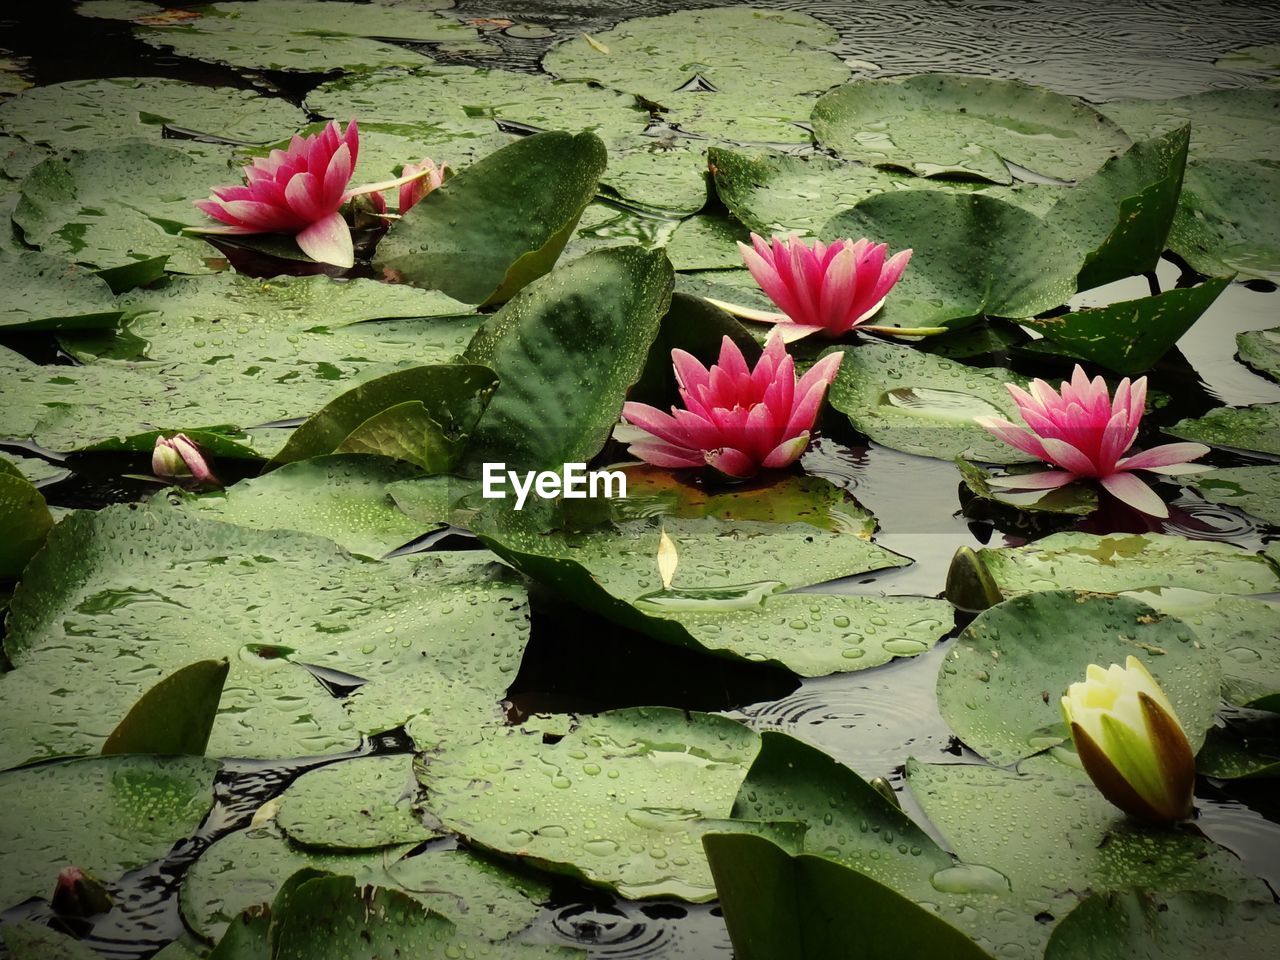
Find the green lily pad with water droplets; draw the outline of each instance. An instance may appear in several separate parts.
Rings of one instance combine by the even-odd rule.
[[[845,353],[838,374],[830,389],[829,397],[832,407],[849,417],[854,426],[872,440],[897,450],[942,459],[964,458],[995,463],[1022,463],[1030,459],[1026,454],[1000,441],[973,421],[977,416],[999,416],[1019,423],[1017,408],[1004,385],[1007,381],[1025,385],[1025,379],[1004,368],[975,368],[910,348],[878,343],[835,348]]]
[[[900,281],[888,294],[884,307],[872,322],[887,326],[964,326],[983,316],[1011,318],[1030,317],[1064,304],[1076,291],[1076,277],[1083,254],[1075,248],[1072,238],[1053,223],[1008,202],[983,193],[961,193],[919,189],[876,195],[829,220],[820,232],[824,240],[863,236],[888,245],[890,254],[910,247],[914,253]]]
[[[32,88],[0,104],[0,130],[32,143],[49,145],[60,150],[93,148],[128,137],[144,137],[158,141],[170,134],[184,134],[241,144],[265,144],[278,140],[282,131],[296,129],[307,121],[304,112],[286,101],[245,90],[200,85],[169,79],[149,77],[122,77],[71,81]],[[167,146],[200,148],[205,145],[179,139],[166,141]]]
[[[1004,766],[1071,739],[1058,702],[1070,684],[1084,679],[1087,665],[1124,664],[1128,655],[1139,657],[1166,692],[1195,750],[1216,718],[1221,672],[1217,656],[1200,644],[1190,626],[1132,599],[1059,590],[1036,593],[1008,600],[981,613],[948,650],[937,679],[938,708],[952,729],[972,749],[993,763]]]
[[[1249,466],[1232,468],[1219,468],[1199,474],[1188,475],[1182,482],[1196,491],[1207,500],[1240,509],[1273,525],[1280,526],[1280,466]]]
[[[1045,339],[1035,344],[1045,352],[1054,352],[1058,347],[1068,357],[1086,359],[1121,374],[1134,375],[1152,368],[1209,309],[1230,283],[1230,278],[1222,276],[1194,287],[1171,289],[1150,297],[1114,303],[1098,308],[1078,310],[1038,319],[1026,318],[1018,322],[1043,334]]]
[[[12,960],[96,960],[101,955],[87,945],[67,935],[58,932],[47,926],[30,921],[11,921],[0,927],[0,939],[8,949],[8,957]]]
[[[1280,402],[1239,407],[1219,407],[1197,419],[1185,419],[1165,429],[1165,432],[1185,440],[1195,441],[1211,445],[1276,455],[1280,455]]]
[[[146,691],[108,736],[101,749],[102,755],[141,754],[204,756],[229,670],[228,660],[198,660],[177,670]]]
[[[1115,534],[1103,536],[1076,532],[1060,532],[1021,547],[980,548],[968,561],[958,554],[956,562],[976,562],[992,579],[1006,597],[1036,591],[1070,589],[1107,593],[1157,587],[1176,587],[1235,595],[1280,591],[1280,573],[1263,557],[1225,542],[1187,540],[1181,537],[1159,534]]]
[[[1043,903],[1045,891],[1072,893],[1049,907],[1051,925],[1088,892],[1127,891],[1135,887],[1169,892],[1206,891],[1239,900],[1269,898],[1266,885],[1250,873],[1237,857],[1194,831],[1153,827],[1127,818],[1107,801],[1081,770],[1047,758],[1022,763],[1021,773],[984,765],[928,763],[913,759],[907,763],[907,783],[923,810],[961,860],[988,865],[1005,875],[1015,896]]]
[[[1226,723],[1211,730],[1204,746],[1197,758],[1197,772],[1204,776],[1223,780],[1280,778],[1280,712],[1280,697],[1273,697],[1269,712],[1251,712],[1229,718]]]
[[[42,545],[54,522],[44,497],[18,467],[5,458],[0,456],[0,577],[18,577],[27,563]]]
[[[430,707],[437,689],[453,706],[454,724],[468,730],[500,700],[519,666],[529,631],[524,588],[485,555],[440,553],[383,563],[352,557],[328,540],[284,530],[261,531],[199,518],[166,506],[130,506],[70,515],[58,524],[37,560],[29,565],[10,607],[5,648],[16,669],[0,676],[0,716],[7,731],[0,767],[49,756],[96,752],[118,718],[157,680],[195,659],[226,657],[232,665],[208,750],[211,755],[257,757],[313,755],[353,748],[361,735],[389,730]],[[357,713],[350,690],[356,686],[366,703]],[[443,730],[448,715],[432,719]]]
[[[22,198],[12,214],[27,242],[54,256],[104,270],[115,270],[165,256],[164,267],[171,272],[194,274],[215,272],[225,265],[220,255],[203,240],[183,234],[183,228],[202,224],[206,220],[191,201],[207,196],[210,187],[230,181],[228,149],[209,146],[181,149],[136,139],[51,158],[38,165],[22,182]]]
[[[1266,960],[1273,955],[1280,940],[1280,910],[1268,897],[1240,903],[1235,896],[1196,891],[1163,893],[1135,890],[1096,894],[1083,902],[1057,927],[1046,949],[1045,960],[1211,960],[1216,957],[1229,957],[1233,960]]]
[[[78,760],[0,773],[0,807],[11,814],[5,817],[0,852],[0,902],[9,908],[30,897],[51,897],[60,870],[72,863],[110,883],[129,870],[165,855],[177,841],[194,833],[213,803],[213,780],[220,767],[216,761],[200,758],[109,757]]]
[[[1255,278],[1274,282],[1280,279],[1280,172],[1273,161],[1237,161],[1221,158],[1189,161],[1176,216],[1169,235],[1169,247],[1195,270],[1206,275],[1237,274],[1241,279]]]
[[[419,789],[413,774],[412,757],[407,754],[358,758],[323,767],[304,774],[280,796],[276,821],[289,840],[306,847],[349,851],[380,848],[398,844],[420,842],[439,836],[438,832],[425,825],[415,810],[414,799]]]
[[[1061,180],[1078,180],[1094,172],[1110,157],[1124,150],[1131,142],[1122,130],[1083,102],[1020,81],[945,74],[922,74],[903,78],[856,81],[826,93],[813,109],[812,123],[818,142],[846,158],[906,170],[921,176],[960,176],[1008,184],[1013,180],[1008,164],[1014,164],[1040,175]]]
[[[331,539],[353,553],[377,558],[423,534],[425,527],[400,511],[386,491],[387,484],[419,475],[418,467],[382,457],[361,454],[324,456],[289,463],[264,476],[243,480],[223,491],[196,496],[185,496],[179,503],[192,513],[255,529],[290,529]]]
[[[0,252],[0,267],[6,279],[7,292],[5,302],[0,308],[0,329],[11,331],[89,329],[115,326],[125,313],[116,302],[107,282],[87,270],[59,258],[27,250],[17,256]]]
[[[1259,160],[1280,161],[1280,145],[1273,134],[1277,111],[1280,107],[1280,87],[1256,87],[1240,89],[1221,89],[1165,100],[1127,99],[1112,100],[1097,107],[1100,112],[1122,127],[1131,136],[1143,138],[1158,136],[1189,123],[1192,131],[1189,154],[1192,159]]]
[[[666,896],[698,902],[714,899],[714,889],[701,845],[701,835],[713,830],[734,830],[799,839],[795,824],[759,824],[728,820],[734,797],[760,742],[756,734],[735,721],[709,714],[651,707],[616,710],[579,720],[565,736],[547,738],[537,723],[495,730],[470,742],[454,742],[427,756],[418,773],[427,791],[426,808],[446,826],[480,848],[513,857],[530,866],[571,876],[612,889],[630,899]]]
[[[1273,380],[1280,382],[1280,326],[1267,330],[1253,330],[1237,334],[1236,339],[1238,357],[1251,368]]]
[[[990,485],[993,476],[983,468],[958,457],[955,463],[965,487],[976,496],[982,499],[996,502],[1023,511],[1078,515],[1088,515],[1097,508],[1098,500],[1096,492],[1091,486],[1083,483],[1074,483],[1048,491],[1018,491]],[[1015,476],[1021,473],[1039,472],[1044,468],[1037,464],[1006,471],[1006,476]]]

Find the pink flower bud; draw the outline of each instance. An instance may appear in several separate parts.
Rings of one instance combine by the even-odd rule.
[[[195,487],[215,487],[220,486],[199,447],[184,434],[180,433],[169,438],[157,437],[152,457],[152,470],[156,476],[167,479],[180,479],[189,478]]]
[[[444,162],[438,166],[429,158],[424,158],[420,163],[404,165],[402,177],[415,177],[410,181],[402,184],[399,189],[399,213],[403,215],[425,196],[440,186],[444,181],[448,167]]]

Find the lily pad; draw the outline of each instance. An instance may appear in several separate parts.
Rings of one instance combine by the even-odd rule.
[[[1280,161],[1280,145],[1273,134],[1277,111],[1280,106],[1280,88],[1255,87],[1239,89],[1220,89],[1167,100],[1125,99],[1111,100],[1097,108],[1132,136],[1142,138],[1158,136],[1189,123],[1192,129],[1189,154],[1194,159],[1257,160]]]
[[[472,845],[517,858],[529,865],[610,887],[629,899],[666,896],[697,902],[713,899],[715,892],[699,839],[713,829],[795,836],[794,826],[727,821],[736,792],[759,745],[757,734],[727,718],[666,708],[634,708],[583,718],[562,738],[546,738],[538,724],[495,730],[470,743],[452,743],[427,758],[418,775],[428,790],[427,807],[448,828],[462,834]]]
[[[0,577],[18,577],[27,563],[43,544],[50,529],[53,525],[53,520],[44,497],[16,466],[0,456]]]
[[[1118,373],[1129,375],[1138,374],[1153,367],[1212,305],[1231,281],[1225,277],[1208,281],[1195,287],[1172,289],[1150,297],[1115,303],[1099,308],[1079,310],[1039,319],[1026,318],[1018,322],[1042,333],[1053,349],[1061,346],[1068,356],[1090,360]]]
[[[1189,475],[1182,481],[1210,501],[1238,508],[1275,526],[1280,526],[1280,466],[1252,466],[1233,468],[1221,468],[1200,474]]]
[[[579,36],[554,46],[543,58],[544,69],[563,79],[587,80],[636,95],[669,111],[669,119],[686,132],[738,141],[808,142],[808,132],[800,124],[807,120],[813,96],[849,78],[849,69],[836,55],[820,49],[836,42],[835,30],[820,21],[798,12],[753,9],[749,7],[680,11],[662,16],[634,18],[592,37]]]
[[[41,458],[30,456],[23,456],[11,450],[5,450],[0,457],[0,473],[15,473],[9,467],[15,468],[17,474],[25,477],[38,488],[65,478],[71,472],[64,464]]]
[[[595,191],[606,161],[604,144],[591,133],[548,132],[521,139],[463,170],[427,196],[390,229],[378,247],[378,266],[418,286],[438,289],[459,300],[475,304],[504,302],[522,287],[551,269]]]
[[[244,480],[223,491],[185,499],[185,508],[208,517],[259,530],[290,529],[329,538],[351,552],[377,558],[423,534],[423,526],[399,510],[386,491],[387,484],[420,474],[419,468],[382,457],[363,455],[320,456],[290,463],[264,476]]]
[[[1024,383],[1024,379],[1004,368],[975,368],[906,347],[869,343],[840,348],[846,354],[828,395],[832,406],[850,418],[855,427],[874,441],[897,450],[942,459],[964,458],[996,463],[1027,462],[1028,456],[996,439],[973,420],[978,416],[1001,416],[1018,422],[1017,408],[1004,386],[1005,382]]]
[[[1166,429],[1167,433],[1180,438],[1216,446],[1254,451],[1280,456],[1280,402],[1242,407],[1223,407],[1215,409],[1197,419],[1185,419]]]
[[[907,763],[907,782],[923,810],[961,860],[1001,872],[1016,895],[1042,899],[1045,891],[1126,891],[1138,887],[1172,893],[1197,890],[1243,899],[1269,897],[1265,883],[1251,876],[1234,855],[1195,832],[1154,829],[1124,817],[1081,772],[1053,759],[1023,764],[1024,773],[973,764],[932,764],[912,759]]]
[[[1238,357],[1251,368],[1273,380],[1280,382],[1280,327],[1267,330],[1255,330],[1237,334],[1236,340]]]
[[[958,553],[955,563],[974,563],[993,580],[1005,597],[1036,591],[1069,589],[1106,593],[1154,587],[1177,587],[1235,595],[1273,592],[1280,589],[1280,575],[1265,558],[1233,545],[1212,541],[1195,541],[1163,534],[1116,534],[1103,536],[1062,531],[1022,547],[982,548],[963,556]],[[962,598],[952,597],[953,602],[962,603]]]
[[[247,144],[265,144],[278,140],[282,130],[296,129],[306,122],[306,114],[285,100],[261,95],[247,89],[208,86],[155,77],[127,77],[71,81],[31,88],[0,104],[0,130],[36,144],[45,144],[60,149],[86,149],[128,137],[143,137],[157,141],[170,136],[197,136],[218,141]],[[167,145],[176,146],[183,142],[166,140]]]
[[[1280,233],[1276,226],[1280,216],[1280,172],[1272,162],[1215,159],[1188,162],[1182,194],[1169,237],[1169,247],[1194,269],[1205,275],[1238,274],[1241,278],[1280,279]]]
[[[1046,217],[1069,233],[1086,256],[1078,279],[1082,290],[1153,270],[1165,248],[1182,186],[1191,128],[1183,126],[1153,140],[1137,142],[1123,154],[1107,160],[1100,170],[1064,194]]]
[[[1096,171],[1109,157],[1124,150],[1130,142],[1123,130],[1081,101],[1018,81],[944,74],[923,74],[899,79],[857,81],[825,94],[814,108],[812,123],[818,141],[846,158],[902,169],[922,176],[955,175],[1008,184],[1013,180],[1009,164],[1058,180],[1078,180]]]
[[[303,775],[281,795],[276,820],[289,840],[307,847],[348,851],[387,847],[396,844],[421,842],[440,835],[424,824],[413,808],[418,786],[412,772],[412,758],[406,754],[358,758],[326,766]]]
[[[1237,960],[1263,960],[1273,955],[1280,938],[1280,910],[1271,902],[1237,902],[1236,898],[1207,892],[1157,893],[1142,891],[1118,891],[1090,896],[1056,928],[1045,952],[1045,960],[1211,960],[1225,956]]]
[[[22,182],[22,198],[12,216],[29,243],[52,255],[105,270],[122,268],[163,257],[165,269],[179,273],[208,273],[223,268],[222,258],[202,240],[182,234],[183,227],[200,224],[202,218],[191,202],[228,177],[226,151],[207,146],[199,152],[135,139],[72,153],[69,157],[55,157],[41,163]]]
[[[322,754],[352,748],[361,735],[391,729],[429,708],[438,693],[451,709],[431,716],[431,726],[469,729],[501,698],[521,661],[528,631],[524,589],[507,574],[493,571],[483,553],[437,554],[382,563],[353,558],[328,540],[283,530],[260,531],[199,518],[162,506],[113,506],[97,513],[74,513],[56,525],[46,548],[28,568],[10,606],[6,651],[17,670],[0,676],[0,704],[7,733],[0,756],[3,766],[49,756],[95,752],[118,718],[157,680],[195,659],[226,657],[232,666],[208,751],[219,756],[272,757]]]
[[[229,670],[228,660],[198,661],[181,668],[159,682],[144,694],[107,738],[101,750],[102,755],[142,753],[204,756]]]
[[[10,255],[0,252],[0,268],[4,273],[8,287],[5,303],[0,308],[0,328],[6,331],[57,330],[114,327],[124,312],[115,302],[108,283],[90,272],[58,258],[28,250],[18,255]]]
[[[699,214],[685,220],[678,225],[664,247],[676,270],[711,270],[741,267],[743,261],[736,243],[749,241],[749,233],[740,223],[728,216],[712,214]]]
[[[485,322],[467,349],[466,359],[493,368],[500,384],[463,458],[465,468],[477,474],[481,462],[503,462],[517,470],[562,468],[566,463],[586,462],[602,448],[618,418],[628,389],[640,378],[649,351],[671,299],[672,271],[664,253],[627,246],[595,252],[568,264],[528,288]]]
[[[915,253],[900,283],[892,290],[875,322],[889,326],[960,326],[982,316],[1013,318],[1030,317],[1065,303],[1075,292],[1081,256],[1069,236],[1052,222],[1004,201],[979,193],[958,194],[931,190],[910,190],[873,196],[829,221],[820,232],[824,239],[865,236],[888,244],[892,252],[910,247]]]
[[[0,773],[0,805],[7,811],[23,811],[22,816],[6,816],[0,855],[0,901],[10,907],[30,897],[51,895],[59,872],[74,856],[74,864],[108,881],[126,872],[162,856],[179,840],[193,833],[213,804],[213,780],[220,767],[215,761],[199,758],[110,757],[72,761]]]
[[[1098,501],[1096,491],[1086,484],[1075,483],[1049,491],[1031,491],[1017,492],[990,485],[991,475],[983,468],[958,457],[955,462],[962,481],[969,491],[981,499],[992,501],[1024,511],[1079,515],[1088,515],[1096,509]],[[1007,471],[1008,475],[1016,475],[1021,472],[1038,472],[1041,468],[1036,466]]]
[[[1204,747],[1197,758],[1197,772],[1204,776],[1226,780],[1249,779],[1272,779],[1280,777],[1280,726],[1275,712],[1249,715],[1247,719],[1233,718],[1224,726],[1216,727],[1210,731]],[[1273,707],[1280,707],[1279,701]]]
[[[1221,674],[1217,656],[1197,643],[1196,633],[1184,623],[1135,600],[1061,590],[1041,592],[1008,600],[981,613],[949,649],[938,676],[937,695],[940,712],[957,735],[972,749],[995,764],[1007,765],[1071,739],[1058,701],[1071,683],[1083,679],[1087,665],[1121,663],[1131,654],[1142,660],[1166,691],[1194,749],[1198,748],[1216,717]]]
[[[377,454],[404,460],[429,473],[445,473],[453,466],[498,384],[492,370],[481,365],[460,363],[414,367],[372,379],[336,397],[301,425],[272,461],[275,465],[331,452]]]
[[[0,937],[8,950],[7,956],[13,960],[96,960],[100,955],[86,944],[58,932],[47,926],[30,921],[5,922],[0,929]]]

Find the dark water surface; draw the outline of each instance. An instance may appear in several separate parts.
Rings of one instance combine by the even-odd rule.
[[[1093,0],[878,0],[874,3],[758,0],[751,5],[810,13],[840,30],[839,54],[866,76],[938,70],[1017,78],[1094,100],[1124,97],[1160,98],[1249,83],[1255,79],[1213,66],[1218,57],[1244,46],[1280,41],[1280,4],[1229,0],[1097,2]],[[543,710],[593,710],[636,703],[728,711],[759,729],[779,729],[815,744],[867,777],[883,776],[899,787],[905,758],[973,760],[951,735],[935,708],[934,683],[945,643],[929,653],[860,673],[796,682],[789,674],[693,655],[597,621],[534,589],[533,638],[509,698],[512,719]],[[804,458],[803,466],[848,488],[880,520],[879,543],[917,560],[910,568],[849,580],[836,588],[850,592],[939,595],[955,548],[1011,542],[1050,531],[1025,529],[1018,517],[961,514],[958,476],[949,464],[878,448],[828,417],[827,434]],[[178,59],[133,40],[126,24],[77,18],[68,3],[10,3],[0,9],[0,45],[30,59],[38,83],[116,75],[155,75],[270,90],[297,102],[321,77],[250,73]],[[184,871],[215,838],[246,825],[254,810],[307,768],[346,757],[270,763],[229,763],[217,785],[217,806],[196,835],[179,843],[169,857],[126,876],[116,908],[96,925],[88,941],[109,957],[144,958],[183,931],[175,894]],[[1234,334],[1280,323],[1280,295],[1259,284],[1231,286],[1150,376],[1151,387],[1170,400],[1148,418],[1157,428],[1218,406],[1280,401],[1280,389],[1234,361]],[[666,902],[626,903],[566,883],[530,934],[535,940],[589,946],[592,957],[692,960],[732,955],[718,910]],[[554,39],[607,29],[625,18],[726,2],[495,2],[459,0],[454,16],[510,19],[514,25],[488,34],[502,52],[483,63],[533,71]],[[1280,891],[1280,801],[1274,789],[1202,782],[1199,826]],[[1237,511],[1207,503],[1185,489],[1166,520],[1143,524],[1131,513],[1103,511],[1074,525],[1094,533],[1149,529],[1256,548],[1276,533]],[[53,506],[92,507],[147,497],[156,485],[127,475],[147,471],[142,458],[81,456],[65,463],[73,473],[42,488]],[[1149,294],[1147,281],[1140,278],[1081,295],[1077,303],[1101,303]],[[375,739],[355,753],[408,751],[409,741],[392,733]],[[57,359],[53,342],[33,347],[29,339],[13,346],[46,363]],[[1179,284],[1179,266],[1163,262],[1156,278],[1162,290]],[[5,916],[46,917],[42,903],[10,910]],[[1220,465],[1263,461],[1214,453],[1210,462]],[[1028,375],[1043,372],[1025,363],[1012,364]]]

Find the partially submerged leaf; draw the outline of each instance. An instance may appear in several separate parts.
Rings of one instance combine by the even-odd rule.
[[[1258,466],[1220,468],[1186,477],[1183,481],[1207,500],[1240,509],[1273,525],[1280,526],[1280,466]]]
[[[1020,491],[990,485],[991,476],[984,468],[957,457],[956,464],[962,481],[971,493],[984,500],[992,501],[1024,511],[1079,515],[1091,514],[1098,506],[1097,492],[1090,486],[1079,482],[1047,491],[1039,490]],[[1003,476],[1016,476],[1020,473],[1041,471],[1042,466],[1029,466],[1008,470]]]
[[[134,705],[106,739],[100,752],[104,756],[117,754],[204,755],[216,717],[229,668],[228,660],[222,659],[197,661],[179,669],[150,688]]]
[[[1215,158],[1188,163],[1182,193],[1169,237],[1169,248],[1195,270],[1208,276],[1236,273],[1241,277],[1277,281],[1280,277],[1280,173],[1273,161],[1239,161]]]
[[[1236,339],[1238,357],[1251,368],[1273,380],[1280,382],[1280,327],[1264,330],[1253,330],[1237,334]]]
[[[0,309],[0,331],[16,331],[86,329],[115,327],[125,312],[115,300],[107,283],[88,270],[57,257],[47,256],[35,251],[26,251],[17,256],[0,253],[0,267],[6,279],[6,298]]]
[[[1268,403],[1241,407],[1219,407],[1196,419],[1183,419],[1164,431],[1178,438],[1229,448],[1240,449],[1280,456],[1280,403]]]
[[[44,497],[22,473],[5,459],[0,456],[0,578],[19,577],[27,563],[40,548],[54,522]]]

